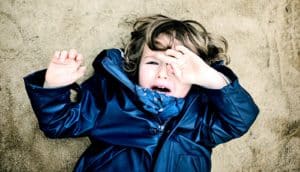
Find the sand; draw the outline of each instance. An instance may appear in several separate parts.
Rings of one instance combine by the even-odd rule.
[[[32,0],[0,0],[0,131],[0,171],[71,171],[78,158],[89,144],[89,140],[85,138],[69,139],[47,139],[39,129],[38,123],[34,115],[24,88],[22,77],[36,70],[46,68],[50,58],[55,50],[60,50],[76,48],[85,56],[88,69],[87,74],[80,82],[88,77],[92,73],[91,63],[94,58],[103,48],[121,47],[128,37],[132,22],[134,18],[151,14],[160,13],[178,18],[195,19],[202,23],[209,31],[225,36],[229,43],[230,67],[236,72],[242,85],[250,92],[261,110],[258,118],[247,134],[240,138],[219,146],[214,149],[212,160],[214,172],[257,171],[300,171],[300,132],[299,128],[300,120],[300,61],[299,57],[300,43],[299,39],[300,13],[300,1],[294,0],[256,0],[252,1],[244,0],[239,1],[205,0],[143,0],[139,1],[129,0],[103,0],[75,1],[67,0],[63,1],[57,0],[46,1]]]

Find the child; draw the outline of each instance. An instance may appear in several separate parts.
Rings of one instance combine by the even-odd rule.
[[[254,121],[259,111],[249,94],[241,87],[235,74],[222,64],[229,61],[226,55],[227,43],[223,37],[218,37],[208,33],[202,25],[192,20],[177,20],[161,15],[155,15],[150,17],[140,18],[135,22],[130,42],[126,46],[124,54],[120,49],[103,50],[93,62],[94,74],[80,86],[74,82],[84,75],[85,67],[81,66],[83,59],[82,55],[75,50],[56,52],[47,70],[43,70],[32,74],[24,78],[27,91],[34,111],[38,119],[40,127],[47,137],[53,138],[89,136],[92,144],[83,154],[75,167],[74,171],[176,171],[211,171],[211,156],[212,148],[219,144],[241,136],[246,132]],[[70,89],[77,90],[77,101],[70,101]]]

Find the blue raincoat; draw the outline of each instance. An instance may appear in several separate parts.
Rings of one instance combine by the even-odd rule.
[[[194,85],[185,98],[175,98],[147,89],[141,88],[133,82],[122,69],[122,51],[118,49],[109,49],[99,54],[93,63],[95,73],[81,85],[73,84],[58,88],[42,88],[46,69],[29,75],[24,78],[26,88],[33,109],[38,119],[40,128],[47,137],[54,138],[79,137],[88,136],[92,143],[83,154],[73,171],[128,171],[132,172],[151,171],[165,172],[196,171],[206,172],[211,170],[211,158],[212,148],[219,144],[241,136],[247,131],[254,121],[259,111],[250,95],[241,87],[235,74],[221,63],[216,63],[211,66],[222,73],[230,79],[231,83],[219,90],[206,89]],[[77,91],[77,101],[70,101],[70,89]]]

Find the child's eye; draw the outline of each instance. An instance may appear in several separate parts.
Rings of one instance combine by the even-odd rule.
[[[158,65],[158,62],[152,61],[150,61],[145,64]]]

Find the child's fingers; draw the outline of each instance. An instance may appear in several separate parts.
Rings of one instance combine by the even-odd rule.
[[[59,63],[60,51],[55,51],[53,56],[51,60],[51,62],[58,63]]]
[[[86,67],[84,66],[80,66],[82,67],[79,67],[75,75],[76,79],[78,79],[83,76],[86,70]]]
[[[193,53],[191,50],[182,45],[179,45],[175,47],[175,51],[176,50],[182,53],[183,54],[189,54]]]
[[[162,54],[160,54],[156,56],[157,59],[165,63],[170,63],[168,64],[177,63],[177,59],[173,57]]]
[[[78,73],[79,73],[83,75],[84,74],[86,70],[86,66],[82,66],[78,69]]]
[[[59,59],[60,53],[60,51],[55,51],[53,58],[58,59]]]
[[[59,61],[62,63],[64,63],[67,57],[68,53],[68,52],[64,50],[65,51],[62,51],[59,57]]]
[[[77,55],[77,51],[75,49],[71,49],[69,52],[69,57],[68,55],[69,59],[74,60]]]
[[[167,71],[169,75],[174,75],[175,74],[174,71],[173,67],[169,64],[167,64]]]
[[[200,57],[194,52],[188,48],[182,45],[179,45],[175,47],[176,50],[182,52],[185,57],[190,57],[186,59],[191,60],[193,61],[193,63],[197,61],[200,62],[201,60],[201,63],[205,63],[201,57]]]
[[[187,57],[186,56],[182,57],[184,56],[180,53],[181,55],[176,54],[178,55],[176,56],[179,58],[176,58],[172,56],[164,55],[160,55],[158,56],[159,60],[163,61],[164,63],[168,63],[173,65],[173,64],[180,68],[184,67],[186,63],[187,59]],[[170,53],[175,53],[177,52],[171,52],[170,50]],[[174,49],[173,51],[175,51]]]
[[[81,64],[83,61],[83,55],[79,53],[78,54],[76,57],[76,59],[75,59],[78,64]]]
[[[168,64],[167,67],[169,72],[178,78],[180,78],[180,77],[182,73],[181,69],[180,68],[177,64]]]
[[[165,54],[169,56],[177,58],[181,58],[183,55],[181,52],[173,49],[169,49],[167,50],[166,50]]]

